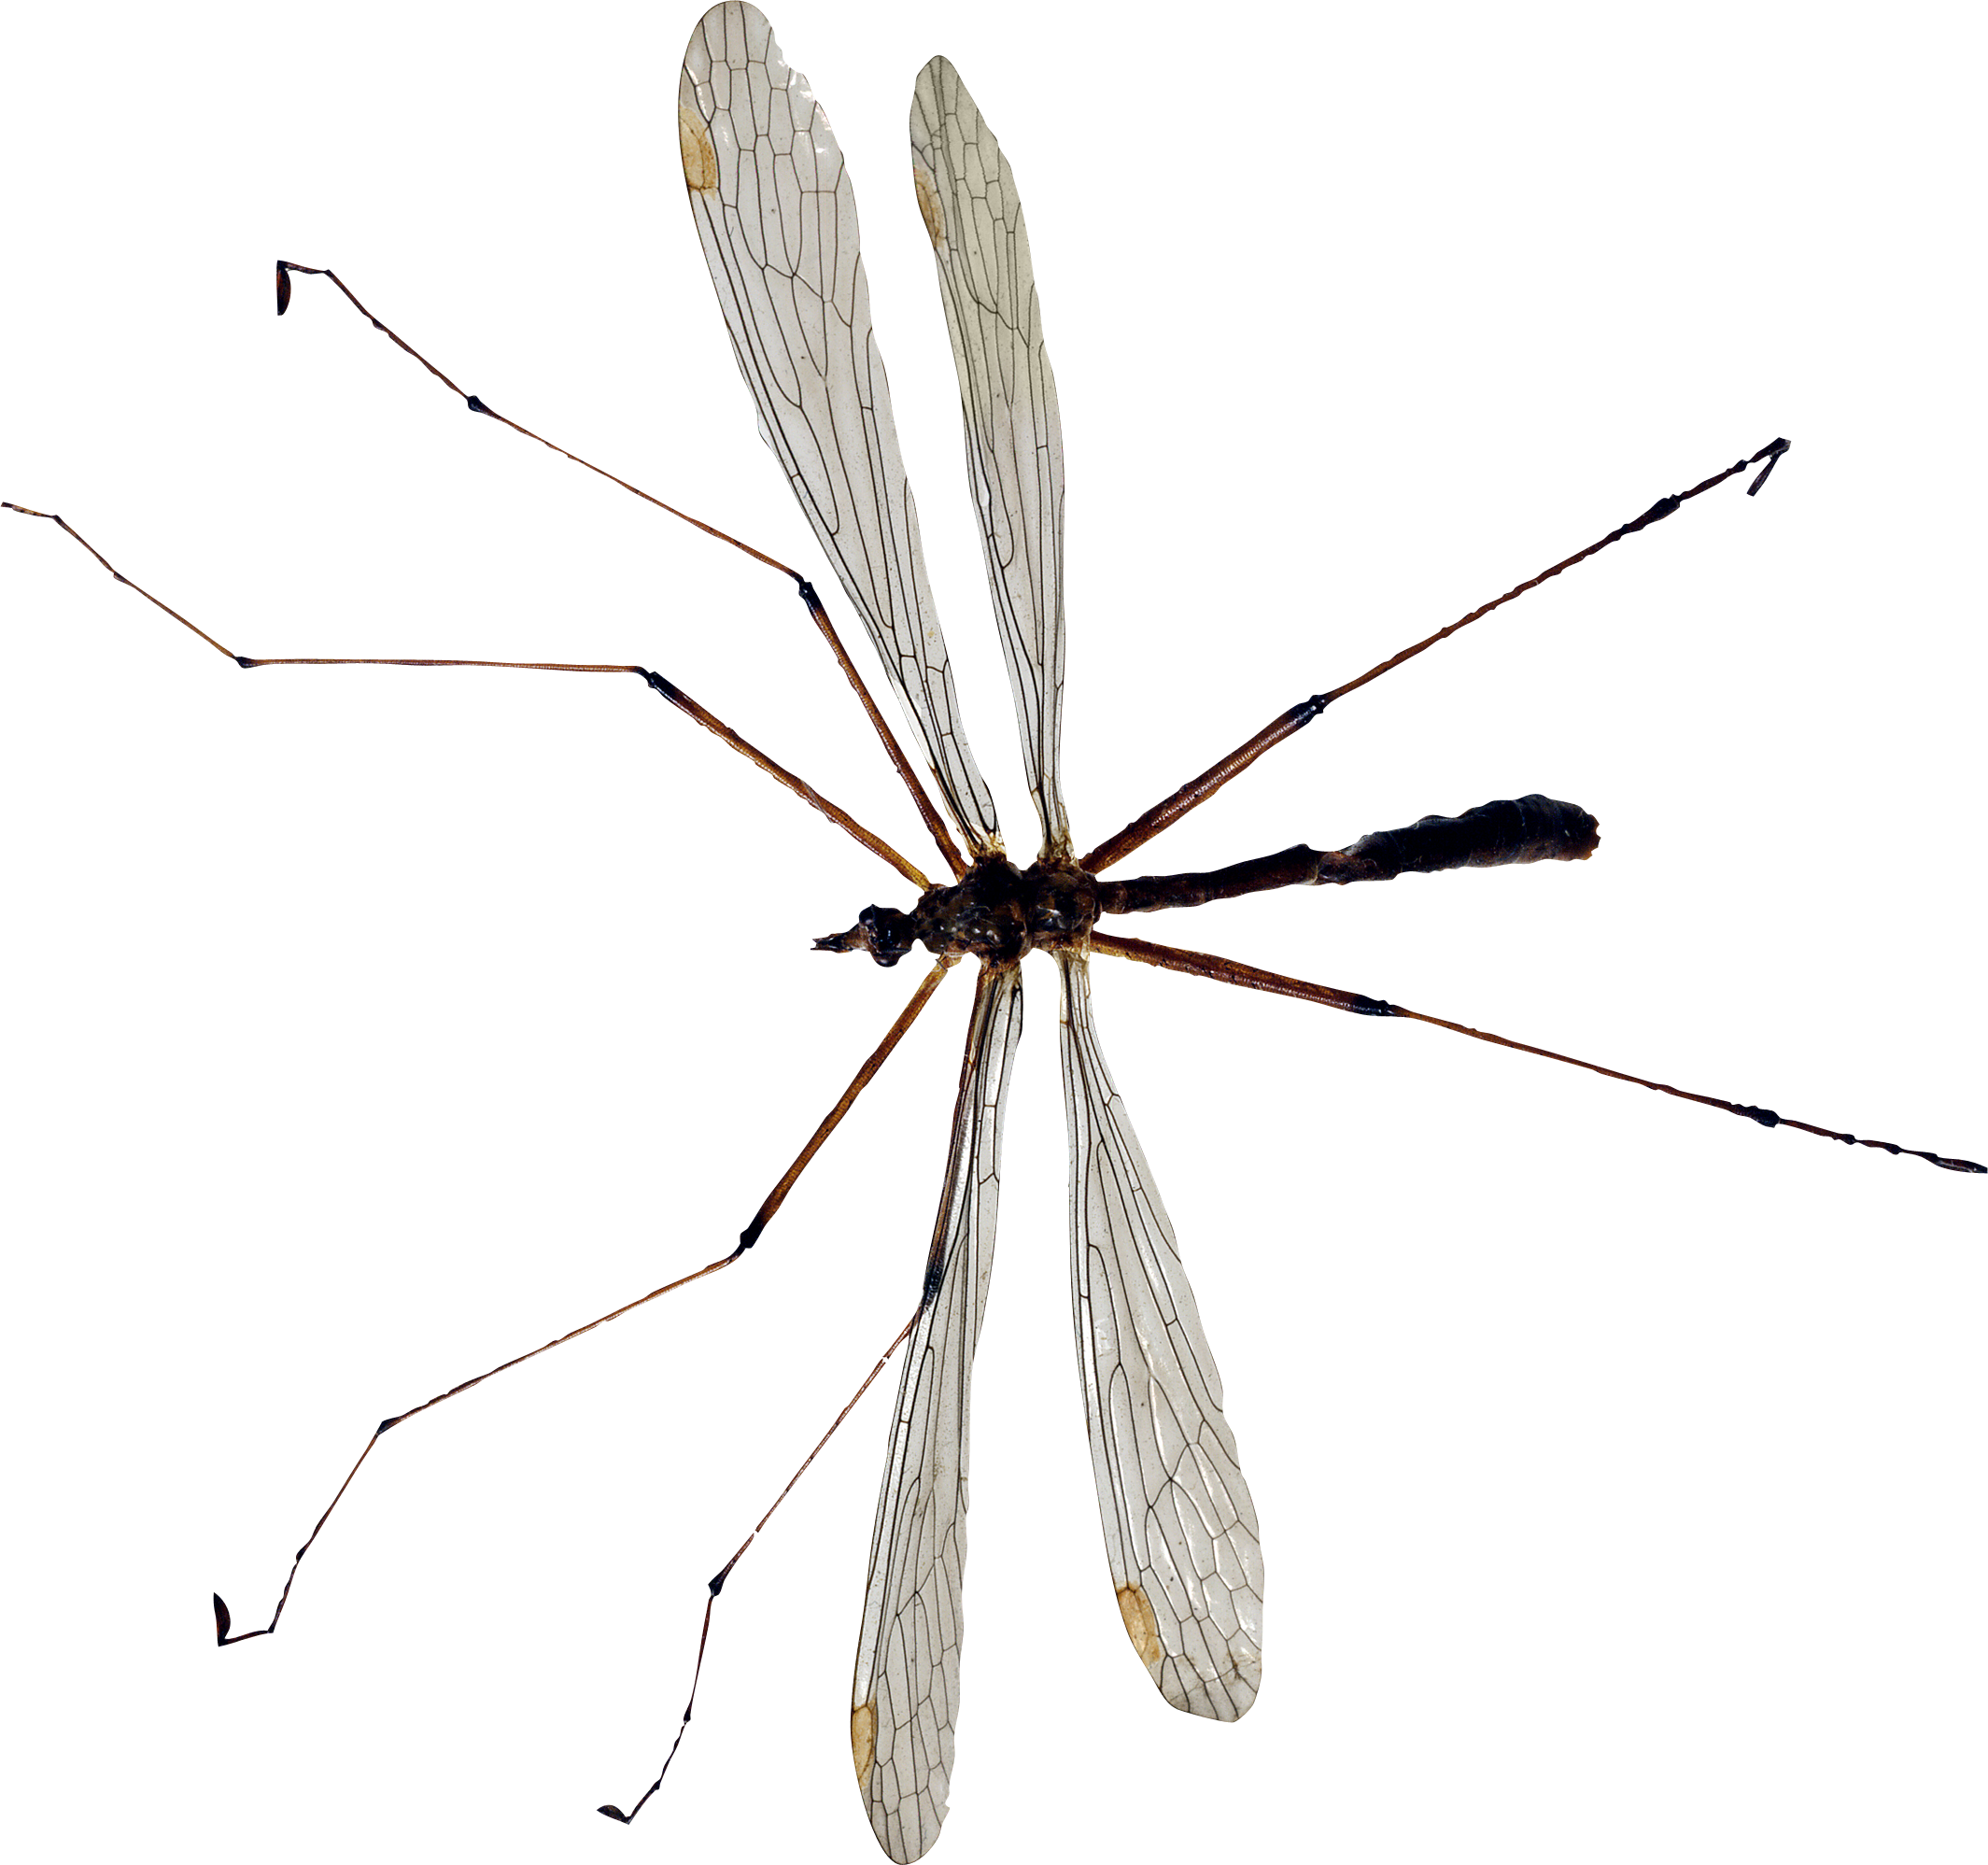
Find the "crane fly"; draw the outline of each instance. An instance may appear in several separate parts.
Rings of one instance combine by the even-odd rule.
[[[1075,1182],[1072,1215],[1079,1349],[1114,1599],[1130,1644],[1170,1703],[1224,1720],[1243,1713],[1254,1692],[1259,1575],[1250,1505],[1220,1411],[1220,1390],[1156,1190],[1095,1041],[1085,954],[1102,901],[1081,897],[1101,876],[1075,857],[1056,773],[1061,606],[1043,593],[1060,585],[1060,521],[989,530],[990,570],[1043,840],[1033,883],[1004,861],[991,798],[959,732],[938,626],[921,594],[909,494],[894,526],[888,496],[862,537],[868,561],[899,567],[909,586],[850,592],[880,643],[935,774],[940,802],[969,859],[963,878],[909,913],[879,908],[822,944],[895,960],[914,941],[976,964],[979,981],[940,1215],[896,1410],[852,1704],[853,1754],[872,1823],[892,1857],[918,1857],[943,1812],[957,1667],[958,1530],[964,1519],[966,1384],[992,1242],[1000,1095],[1020,1020],[1019,948],[1048,952],[1057,970]],[[999,445],[988,443],[985,356],[961,306],[976,303],[969,252],[945,231],[984,210],[958,157],[966,149],[1009,199],[1013,181],[952,68],[937,60],[919,81],[928,129],[917,199],[935,245],[970,417],[968,447],[983,511],[1014,518]],[[797,108],[807,97],[751,8],[716,8],[698,32],[709,64],[686,82],[695,100],[721,69]],[[1467,855],[1572,854],[1586,838],[1575,818],[1542,802],[1422,837]],[[690,104],[707,142],[685,131],[693,193],[727,202],[724,155],[753,142]],[[1149,1390],[1198,1414],[1198,1429],[1165,1430],[1165,1406],[1149,1412],[1123,1397],[1127,1339],[1143,1343]],[[1054,397],[1038,341],[1007,357],[1027,361],[1019,377],[1042,392],[994,411],[1055,425]],[[748,221],[732,226],[708,209],[698,216],[717,277],[752,245]],[[1175,1506],[1158,1532],[1128,1506],[1133,1465],[1163,1475],[1159,1497]],[[768,438],[819,511],[821,488],[763,395]],[[743,364],[768,334],[737,299],[726,308]],[[1014,304],[1028,259],[1017,204],[1007,251],[1016,267],[995,303]],[[1197,876],[1150,888],[1145,904],[1189,904]],[[919,1519],[933,1522],[929,1565],[904,1559]],[[814,159],[825,164],[835,151],[818,112],[808,119]],[[883,466],[895,468],[881,396]],[[1362,859],[1379,879],[1386,863],[1371,849]],[[1139,1325],[1156,1308],[1171,1320],[1157,1329]],[[862,583],[861,565],[843,562],[843,580]],[[1101,1309],[1126,1316],[1125,1326],[1103,1325]],[[1036,573],[1018,595],[1016,564]],[[1338,1006],[1378,1015],[1373,1000]],[[1207,1548],[1185,1547],[1198,1524]],[[1060,480],[1046,503],[1060,516]],[[1142,903],[1119,892],[1116,911]],[[853,264],[842,283],[862,292]]]

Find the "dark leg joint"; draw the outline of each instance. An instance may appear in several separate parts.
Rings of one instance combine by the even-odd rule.
[[[1614,535],[1617,537],[1626,536],[1672,515],[1680,509],[1683,502],[1677,495],[1670,495],[1658,501],[1635,520],[1624,526]]]
[[[1736,1110],[1764,1126],[1771,1128],[1781,1123],[1779,1115],[1770,1109],[1755,1106],[1742,1106]]]
[[[1755,496],[1766,483],[1779,459],[1790,449],[1791,443],[1784,438],[1777,438],[1755,455],[1747,463],[1752,464],[1765,460],[1761,471],[1747,487],[1747,497]]]
[[[476,394],[466,395],[466,404],[470,412],[487,415],[494,413]]]

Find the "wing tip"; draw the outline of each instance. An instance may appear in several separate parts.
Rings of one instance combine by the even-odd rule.
[[[1222,1723],[1239,1721],[1254,1704],[1261,1687],[1261,1659],[1253,1653],[1239,1657],[1234,1653],[1223,1653],[1227,1665],[1224,1674],[1211,1679],[1186,1662],[1177,1662],[1155,1674],[1155,1682],[1169,1705],[1186,1714]]]

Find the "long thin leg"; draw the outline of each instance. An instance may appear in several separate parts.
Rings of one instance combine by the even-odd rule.
[[[1826,1138],[1922,1159],[1945,1169],[1974,1174],[1988,1173],[1988,1166],[1841,1132],[1780,1115],[1771,1110],[1680,1088],[1506,1038],[1361,994],[1304,982],[1210,954],[1093,932],[1093,950],[1247,988],[1290,996],[1354,1014],[1410,1019],[1511,1050],[1558,1062],[1754,1121],[1763,1126],[1787,1126]]]
[[[626,1814],[615,1804],[601,1804],[596,1811],[621,1823],[628,1824],[660,1787],[691,1720],[708,1642],[713,1606],[727,1578],[775,1512],[913,1331],[925,1307],[923,1300],[768,1507],[718,1573],[710,1581],[690,1691],[679,1726],[657,1775]]]
[[[852,1083],[762,1206],[736,1246],[728,1254],[649,1292],[530,1350],[513,1357],[378,1424],[295,1556],[268,1625],[251,1632],[233,1633],[230,1610],[218,1592],[213,1597],[219,1645],[225,1646],[274,1632],[286,1606],[301,1564],[372,1451],[386,1433],[410,1419],[478,1386],[493,1377],[571,1341],[639,1307],[731,1265],[752,1248],[802,1172],[919,1015],[954,961],[948,959],[934,967],[873,1053],[861,1067]],[[724,1577],[722,1572],[711,1589],[714,1596]],[[901,1335],[889,1351],[893,1352],[905,1336]],[[867,1379],[855,1397],[870,1383]]]
[[[1740,460],[1680,494],[1668,496],[1630,521],[1336,688],[1310,698],[1290,708],[1230,754],[1134,820],[1082,858],[1081,865],[1089,873],[1101,873],[1205,800],[1267,752],[1318,717],[1329,705],[1426,651],[1473,622],[1626,537],[1674,514],[1686,502],[1764,460],[1766,464],[1747,488],[1749,497],[1758,492],[1789,442],[1778,438],[1748,459]]]
[[[753,1247],[806,1167],[913,1023],[958,957],[949,954],[933,967],[886,1035],[852,1081],[847,1090],[820,1124],[740,1236],[739,1252]]]
[[[361,1451],[295,1556],[268,1625],[247,1632],[232,1632],[232,1613],[219,1594],[213,1594],[218,1643],[222,1646],[274,1633],[286,1607],[301,1564],[374,1448],[388,1431],[407,1420],[469,1391],[499,1374],[564,1344],[659,1297],[730,1265],[742,1252],[737,1250],[524,1353],[519,1354],[456,1385],[401,1414],[385,1419],[374,1429]]]
[[[632,675],[642,678],[650,687],[847,832],[864,847],[893,867],[923,893],[932,884],[921,870],[881,839],[795,774],[763,753],[663,676],[635,664],[539,662],[363,657],[258,657],[234,654],[168,605],[121,573],[62,517],[3,501],[4,509],[52,521],[93,557],[116,580],[134,589],[244,670],[267,667],[361,665],[412,668],[471,667]]]
[[[686,523],[793,579],[798,594],[839,664],[955,878],[966,868],[939,813],[884,719],[833,627],[811,583],[798,572],[713,526],[680,510],[615,474],[498,413],[476,395],[463,390],[444,372],[370,311],[332,270],[278,261],[277,265],[277,316],[282,316],[289,306],[291,273],[324,276],[371,324],[464,403],[471,412],[486,416]]]

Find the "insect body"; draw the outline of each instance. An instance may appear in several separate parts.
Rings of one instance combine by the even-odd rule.
[[[1273,1523],[1270,1523],[1270,1541],[1273,1541],[1273,1548],[1291,1548],[1288,1556],[1280,1552],[1275,1558],[1278,1566],[1278,1598],[1281,1603],[1287,1599],[1294,1599],[1294,1593],[1298,1589],[1298,1578],[1301,1570],[1298,1562],[1310,1555],[1310,1549],[1305,1547],[1290,1547],[1290,1543],[1279,1536],[1273,1510]],[[1120,1616],[1135,1652],[1141,1659],[1152,1648],[1158,1634],[1157,1621],[1150,1630],[1139,1603],[1139,1594],[1135,1593],[1129,1601],[1120,1593]],[[1001,1006],[994,1006],[994,1010],[990,1010],[980,1024],[980,1040],[984,1053],[994,1053],[1006,1040],[1010,1032],[1002,1019],[1006,1013]],[[866,1738],[861,1715],[863,1704],[857,1704],[854,1708],[854,1725],[851,1732],[857,1740],[857,1754],[861,1754],[861,1744],[867,1740],[875,1745],[875,1732]],[[976,1669],[994,1658],[994,1646],[990,1642],[976,1647]],[[1278,1641],[1290,1635],[1286,1631],[1292,1623],[1292,1615],[1280,1604],[1280,1618],[1278,1618]],[[954,949],[970,949],[973,940],[966,937],[966,933],[973,928],[961,928],[953,941]],[[722,1730],[722,1724],[713,1724],[713,1729],[699,1728],[699,1740],[706,1738],[715,1738]],[[974,1726],[968,1734],[968,1741],[977,1747],[982,1738],[982,1726]],[[1252,1419],[1247,1416],[1244,1422],[1253,1426],[1248,1434],[1248,1442],[1254,1446],[1257,1442],[1257,1426]],[[1197,1225],[1189,1237],[1189,1243],[1195,1246],[1195,1240],[1207,1234],[1205,1229]],[[951,1842],[951,1845],[957,1845],[965,1835],[966,1820],[962,1819],[960,1830]],[[1220,1239],[1210,1237],[1207,1242],[1198,1246],[1204,1251],[1200,1261],[1206,1261],[1206,1250]],[[1239,1349],[1230,1343],[1227,1351],[1231,1357],[1231,1374],[1234,1375],[1234,1356]],[[1069,1580],[1069,1584],[1081,1589],[1081,1575],[1075,1575]],[[976,911],[986,911],[987,901],[983,898],[976,903]],[[930,228],[930,214],[927,202],[924,215],[924,225]],[[1273,1659],[1273,1676],[1278,1676],[1278,1659]],[[984,1616],[980,1621],[983,1628],[992,1623],[992,1618]],[[1149,1106],[1145,1091],[1140,1093],[1141,1106]],[[740,1600],[739,1604],[728,1610],[750,1610]],[[1107,1136],[1103,1145],[1111,1145],[1115,1139],[1115,1136]],[[949,887],[959,883],[944,883],[938,891],[944,891],[944,887]],[[656,1814],[651,1814],[652,1820],[667,1809],[656,1809]],[[1321,1604],[1315,1600],[1311,1607],[1318,1611]],[[1183,990],[1191,990],[1191,986],[1184,983],[1177,987]],[[81,513],[76,513],[80,522],[89,523],[81,516]],[[1097,1152],[1097,1144],[1093,1140],[1093,1158]],[[1289,1650],[1289,1646],[1278,1645],[1277,1648]],[[1607,1090],[1593,1090],[1599,1094],[1606,1094]],[[873,1750],[873,1768],[878,1765],[875,1761],[875,1750]],[[1165,1155],[1162,1155],[1161,1162],[1165,1166]],[[825,1610],[833,1610],[833,1603],[830,1603]],[[982,857],[986,862],[996,858],[997,857]],[[1095,1575],[1091,1585],[1095,1591]],[[1104,1606],[1104,1601],[1099,1600],[1098,1606]],[[1177,1171],[1182,1167],[1173,1167],[1173,1171]],[[1062,1576],[1058,1576],[1058,1583],[1062,1583]],[[1823,1111],[1828,1111],[1826,1103]],[[944,754],[940,754],[940,762],[944,757]],[[940,939],[940,944],[944,944],[944,939]],[[1259,1479],[1261,1479],[1261,1469],[1259,1469]],[[1286,1581],[1286,1575],[1291,1577]],[[1106,879],[1115,879],[1115,877],[1106,877]],[[984,1672],[977,1672],[983,1676]],[[1084,637],[1079,634],[1079,641]],[[401,1446],[396,1446],[397,1452]],[[1146,1604],[1152,1604],[1148,1600]],[[518,1714],[525,1714],[522,1709]],[[1045,1021],[1037,1018],[1037,1022]]]

